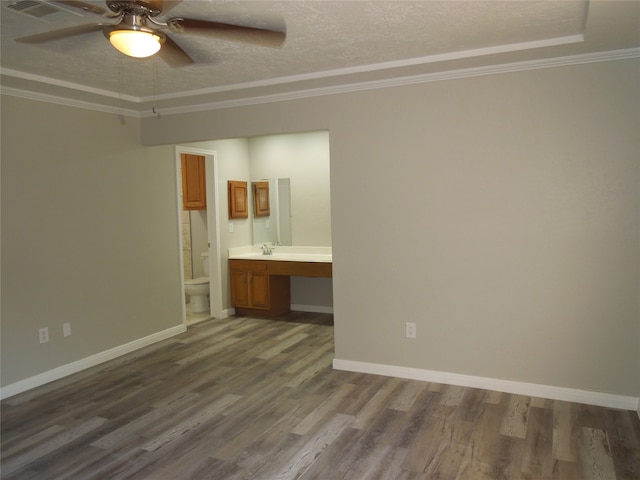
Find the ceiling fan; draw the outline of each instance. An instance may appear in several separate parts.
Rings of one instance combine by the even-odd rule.
[[[173,17],[162,22],[155,19],[158,15],[171,9],[182,0],[152,0],[106,1],[107,9],[97,5],[75,0],[52,0],[52,2],[79,9],[111,19],[117,19],[117,23],[93,23],[74,26],[19,38],[15,41],[26,43],[43,43],[82,34],[101,31],[116,49],[127,55],[138,58],[148,57],[156,53],[172,67],[186,66],[195,63],[191,56],[176,43],[169,34],[203,35],[213,38],[245,42],[270,47],[279,47],[283,45],[287,34],[281,31],[191,18]]]

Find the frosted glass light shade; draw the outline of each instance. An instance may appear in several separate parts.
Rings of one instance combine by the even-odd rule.
[[[117,30],[110,33],[109,38],[110,42],[116,49],[125,54],[132,57],[141,58],[148,57],[158,52],[161,46],[161,38],[153,33],[137,30]]]

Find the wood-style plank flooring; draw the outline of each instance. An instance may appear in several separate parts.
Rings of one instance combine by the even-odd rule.
[[[491,480],[505,479],[640,480],[640,422],[636,413],[483,390],[332,370],[333,332],[331,315],[291,313],[275,320],[235,317],[198,323],[183,334],[80,373],[2,401],[2,479],[162,479],[458,479]]]

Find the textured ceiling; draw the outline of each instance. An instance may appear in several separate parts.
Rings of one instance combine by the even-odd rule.
[[[198,63],[192,67],[170,68],[160,59],[132,59],[117,53],[100,32],[37,45],[16,43],[15,38],[73,25],[104,21],[100,16],[69,7],[54,14],[38,18],[6,8],[17,1],[0,1],[2,86],[6,88],[31,90],[106,104],[122,102],[133,105],[159,99],[172,106],[203,100],[220,100],[369,81],[505,63],[636,48],[640,47],[640,1],[574,1],[266,1],[184,0],[158,19],[180,16],[264,27],[281,28],[286,25],[287,41],[283,48],[275,49],[247,44],[178,34],[171,35]],[[86,1],[104,7],[104,1]]]

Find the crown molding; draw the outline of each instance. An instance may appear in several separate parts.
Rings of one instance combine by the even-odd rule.
[[[463,69],[369,81],[309,89],[293,90],[289,92],[218,101],[206,101],[206,96],[233,90],[270,86],[304,80],[317,79],[321,76],[307,76],[285,77],[262,82],[254,82],[191,92],[177,95],[157,96],[156,101],[181,98],[190,99],[198,104],[166,108],[159,105],[160,115],[179,114],[268,103],[291,100],[424,83],[549,68],[640,58],[640,48],[627,49],[575,55]],[[0,85],[0,93],[6,95],[126,116],[142,118],[156,116],[158,112],[150,112],[103,103],[86,101],[58,95],[46,94]],[[118,95],[108,91],[90,88],[67,82],[52,81],[46,78],[2,68],[0,73],[9,77],[36,81],[104,97],[113,101],[128,102],[129,107],[143,104],[151,99]],[[425,63],[423,58],[404,61],[403,66]],[[354,68],[343,74],[365,71]],[[400,67],[399,62],[389,62],[394,64],[385,68]],[[327,77],[335,76],[337,71],[332,71]]]
[[[208,88],[173,94],[156,95],[155,100],[166,100],[210,94],[222,93],[230,91],[273,86],[305,81],[322,79],[334,77],[410,67],[491,55],[505,53],[584,42],[584,34],[579,34],[542,40],[495,46],[412,58],[343,68],[276,78]],[[148,102],[153,100],[153,96],[140,97],[140,101]]]
[[[0,86],[0,94],[21,98],[77,108],[99,112],[120,115],[128,117],[141,117],[140,112],[136,110],[80,100],[72,98],[48,94],[10,87]]]
[[[128,95],[123,95],[113,91],[95,88],[80,84],[29,73],[7,68],[0,68],[0,74],[8,77],[45,84],[51,86],[108,98],[125,101],[133,103],[139,103],[143,101],[141,98]]]
[[[139,97],[124,95],[112,91],[90,87],[77,83],[60,80],[7,68],[0,68],[0,73],[9,77],[25,80],[108,98],[121,100],[137,104],[160,100],[171,100],[252,88],[257,88],[354,74],[422,65],[482,56],[577,43],[584,41],[584,34],[574,35],[541,40],[474,49],[371,64],[275,78],[194,90],[169,94]]]
[[[160,109],[163,115],[178,114],[245,106],[330,95],[432,82],[508,73],[523,71],[576,65],[628,59],[640,58],[640,48],[602,52],[513,63],[446,71],[442,72],[347,84],[334,86],[300,90],[290,92],[197,104],[188,106]],[[156,116],[152,113],[141,112],[142,117]]]

